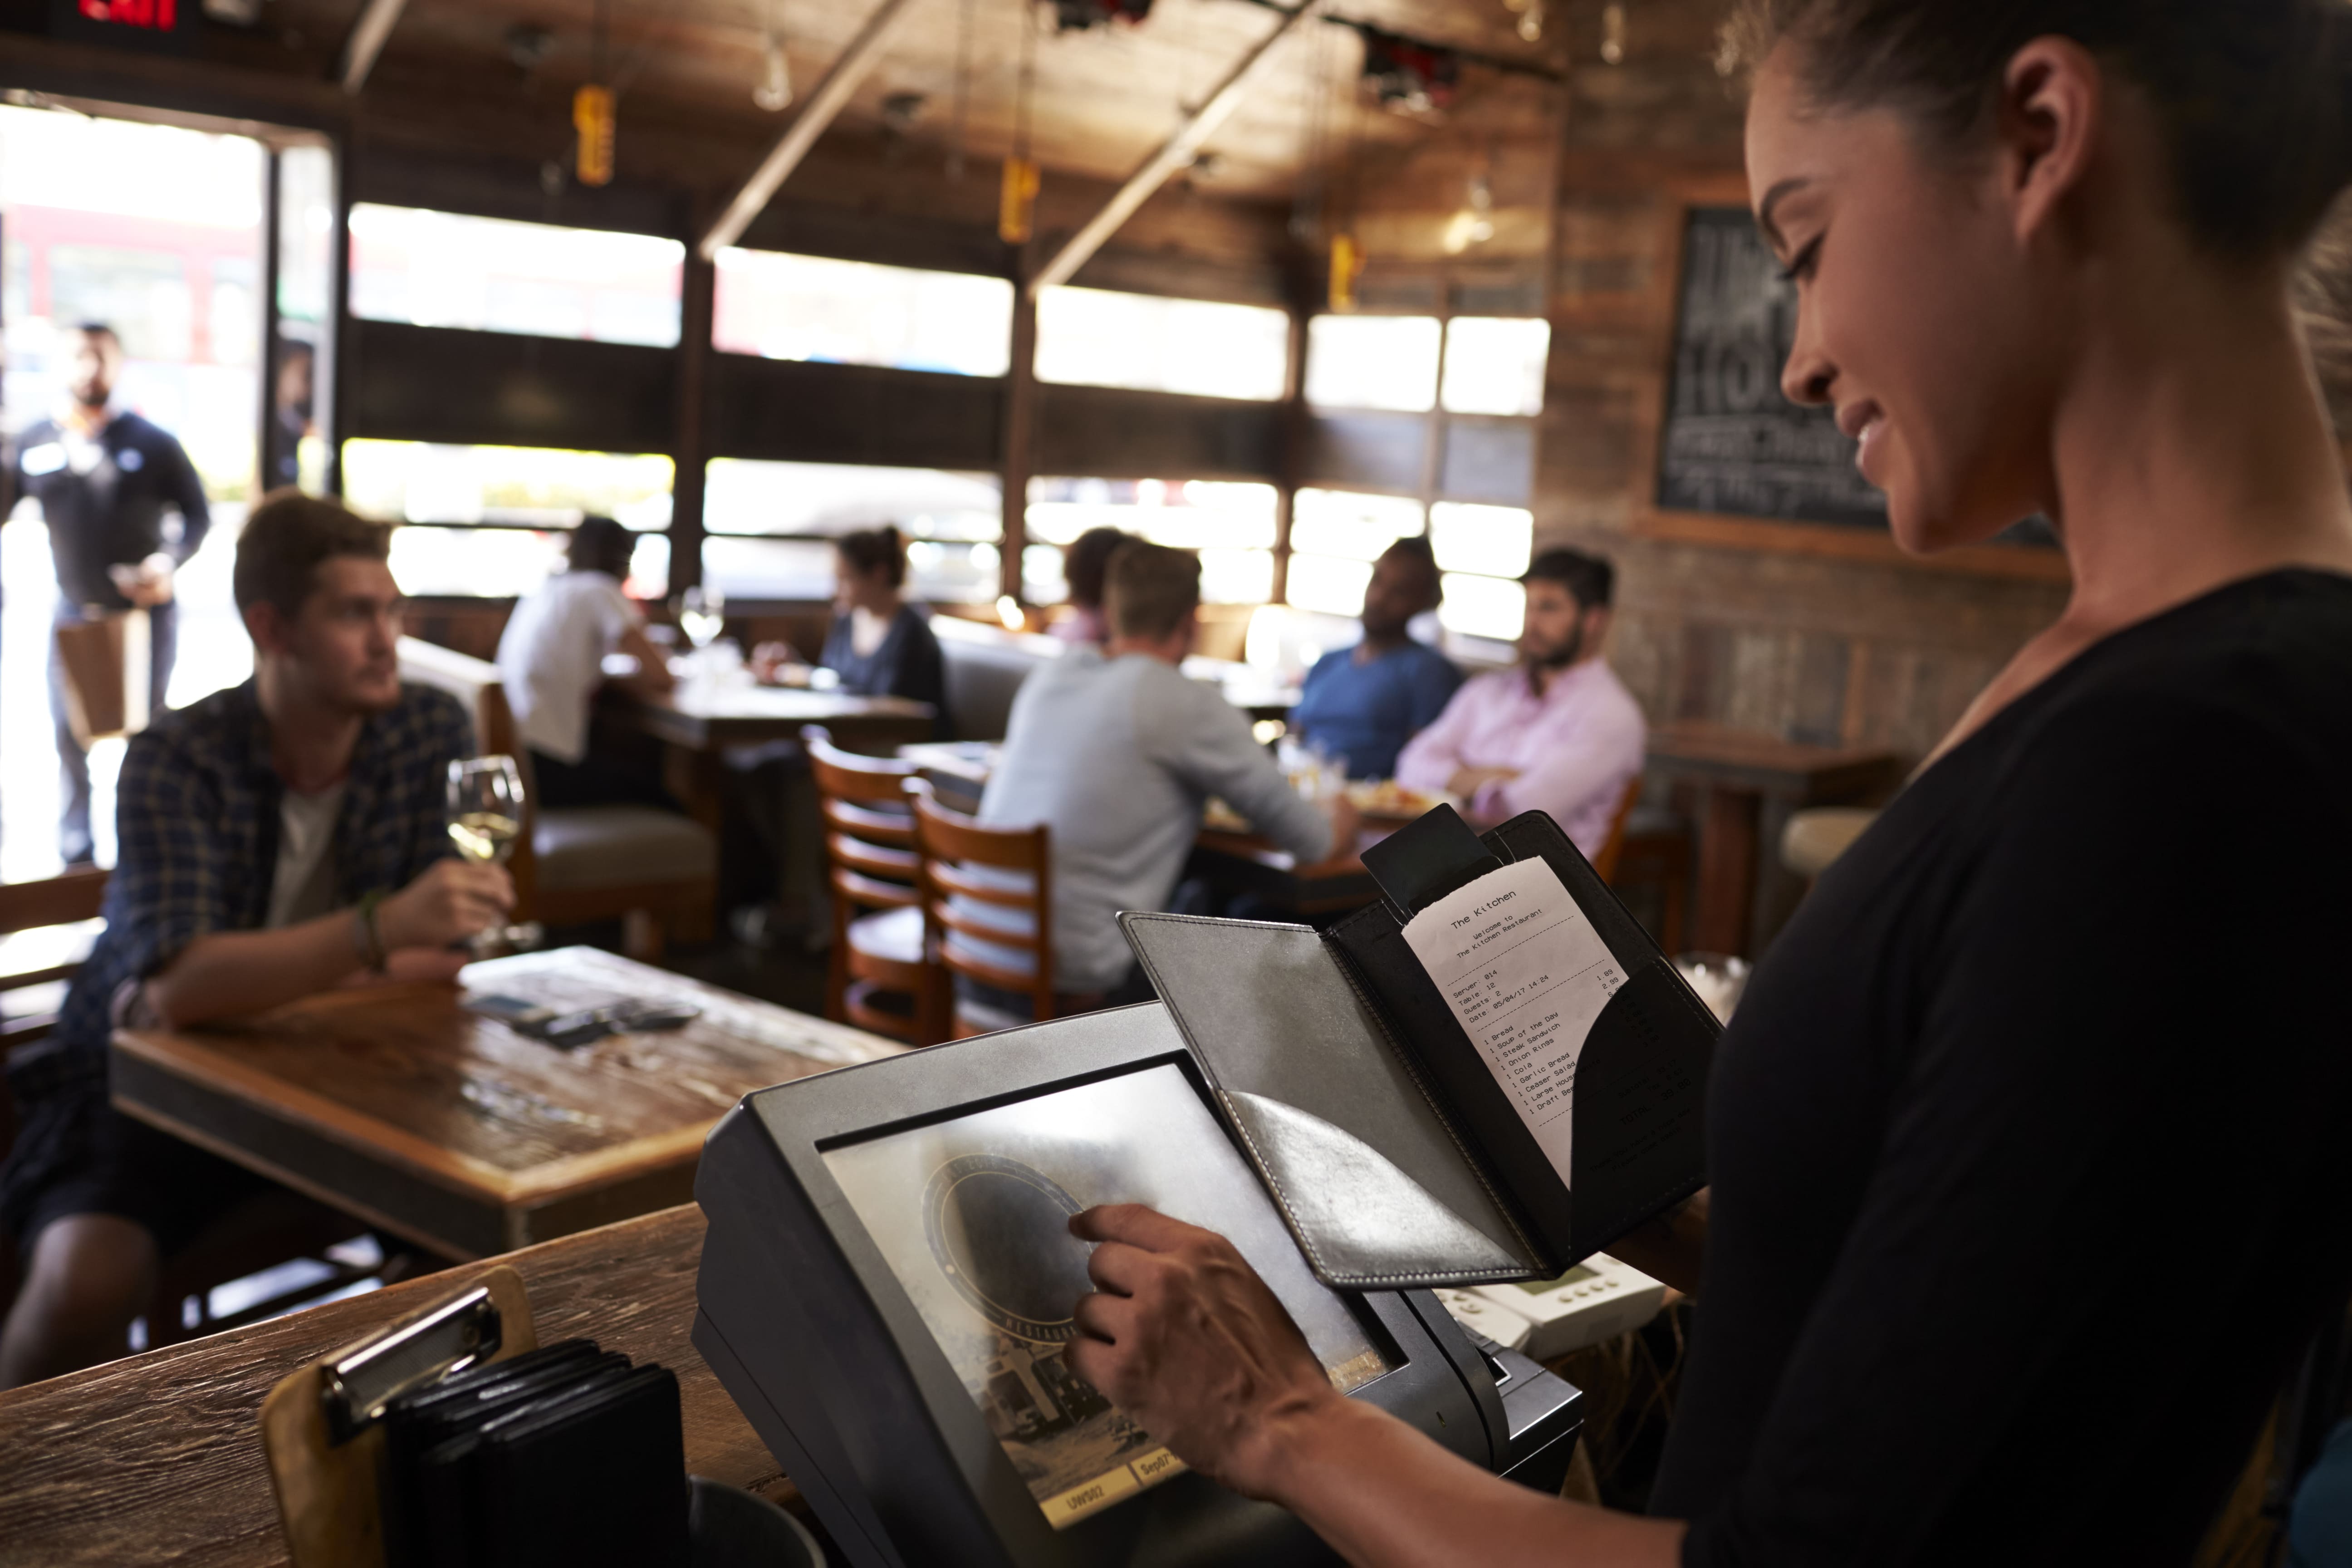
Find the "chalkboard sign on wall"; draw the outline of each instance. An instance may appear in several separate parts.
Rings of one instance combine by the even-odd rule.
[[[1697,205],[1687,210],[1673,364],[1659,448],[1656,502],[1660,510],[1841,525],[1883,531],[1888,526],[1885,501],[1854,468],[1855,443],[1837,430],[1831,409],[1797,406],[1781,395],[1780,382],[1796,328],[1796,297],[1744,207]]]

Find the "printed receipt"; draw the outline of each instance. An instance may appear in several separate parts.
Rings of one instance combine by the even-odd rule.
[[[1594,1020],[1624,980],[1622,969],[1587,918],[1545,860],[1529,857],[1488,874],[1424,910],[1404,927],[1403,935],[1565,1184],[1570,1184],[1573,1094],[1578,1059]]]

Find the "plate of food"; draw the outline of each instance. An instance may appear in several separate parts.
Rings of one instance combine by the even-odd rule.
[[[1417,789],[1389,780],[1352,783],[1347,789],[1348,797],[1365,819],[1402,824],[1418,818],[1442,804],[1459,807],[1459,801],[1447,792]]]

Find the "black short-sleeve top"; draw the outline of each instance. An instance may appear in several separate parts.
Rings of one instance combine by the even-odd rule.
[[[1720,1049],[1709,1100],[1710,1229],[1690,1360],[1652,1511],[1691,1520],[1685,1565],[2185,1563],[2222,1500],[2301,1346],[2352,1289],[2352,577],[2289,570],[2237,583],[2115,635],[2089,649],[1921,773],[1821,880],[1759,968]]]

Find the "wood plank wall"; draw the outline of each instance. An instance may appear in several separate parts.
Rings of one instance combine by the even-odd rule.
[[[1712,66],[1714,27],[1722,7],[1697,0],[1654,0],[1632,11],[1623,65],[1586,64],[1575,70],[1560,155],[1549,289],[1553,337],[1534,502],[1538,544],[1576,544],[1612,555],[1622,574],[1612,660],[1654,720],[1707,719],[1814,743],[1888,746],[1915,760],[1928,751],[1994,671],[2063,605],[2065,587],[1920,567],[1693,544],[1635,535],[1632,524],[1653,480],[1640,460],[1640,414],[1663,399],[1672,305],[1660,283],[1675,186],[1740,172],[1740,103]]]

